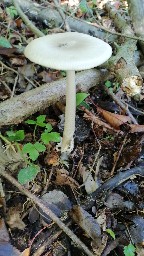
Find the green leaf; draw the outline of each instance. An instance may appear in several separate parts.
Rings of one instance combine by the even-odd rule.
[[[85,99],[86,98],[90,95],[87,93],[77,93],[76,96],[76,106],[79,106]]]
[[[105,82],[105,86],[108,88],[112,87],[112,83],[108,80]]]
[[[97,2],[97,0],[92,0],[92,2],[95,6]]]
[[[45,132],[51,132],[52,130],[53,129],[51,124],[46,124],[45,127],[46,128]]]
[[[115,233],[110,229],[106,229],[106,231],[109,235],[110,233],[110,235],[115,241]]]
[[[60,134],[56,132],[53,132],[49,133],[45,132],[41,134],[41,140],[42,140],[44,144],[48,144],[50,141],[55,142],[60,142],[61,140]]]
[[[39,171],[39,167],[34,165],[31,165],[27,167],[20,170],[18,174],[18,180],[22,185],[27,183],[28,182],[33,180],[36,176]]]
[[[27,124],[31,124],[29,125],[34,124],[35,126],[36,122],[36,121],[30,119],[24,122]]]
[[[37,117],[36,120],[36,124],[41,127],[45,127],[46,125],[47,124],[43,122],[45,122],[46,115],[41,115]]]
[[[43,122],[45,122],[46,115],[40,115],[36,118],[36,122],[35,120],[28,119],[30,120],[28,120],[24,122],[31,125],[32,124],[42,127],[45,127],[46,125],[47,124]]]
[[[36,144],[28,143],[23,146],[22,152],[25,153],[29,154],[30,159],[34,161],[38,158],[39,154],[39,152],[44,152],[46,149],[46,147],[42,144],[38,142],[34,143]]]
[[[12,48],[12,47],[9,41],[4,37],[0,36],[0,45],[1,47]]]
[[[85,107],[86,109],[90,110],[90,106],[84,101],[79,105]]]
[[[87,3],[87,1],[85,0],[81,0],[81,3],[80,1],[79,7],[82,13],[87,13],[89,10]]]
[[[39,154],[39,152],[38,151],[32,143],[28,143],[24,145],[22,151],[24,153],[30,154],[29,155],[30,159],[34,161],[38,158]]]
[[[6,12],[12,19],[16,16],[18,15],[16,8],[13,6],[9,6],[11,7],[6,7]]]
[[[46,147],[42,144],[38,142],[37,141],[34,145],[35,149],[39,152],[44,152],[46,149]]]
[[[34,147],[32,143],[28,143],[24,145],[22,151],[24,153],[29,153],[29,151],[32,151]]]
[[[24,139],[25,137],[24,130],[19,130],[15,132],[11,130],[12,131],[7,131],[6,133],[8,137],[9,140],[12,141],[20,141]]]
[[[29,152],[29,156],[31,160],[35,161],[38,157],[39,155],[39,153],[34,147],[33,150]]]
[[[135,256],[135,253],[136,249],[134,245],[130,243],[129,245],[124,247],[124,255],[127,256]]]

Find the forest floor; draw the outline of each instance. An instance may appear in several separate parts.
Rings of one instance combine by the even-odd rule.
[[[112,68],[105,66],[97,68],[98,71],[108,73],[106,80],[101,77],[101,81],[86,92],[79,91],[77,95],[76,126],[73,150],[67,158],[62,156],[58,149],[63,133],[63,120],[65,104],[65,97],[50,105],[37,111],[20,122],[11,121],[11,125],[5,118],[5,123],[1,124],[0,143],[0,190],[1,194],[0,203],[0,256],[20,255],[27,256],[31,255],[36,256],[52,255],[56,256],[71,255],[124,256],[144,255],[144,184],[143,180],[144,174],[144,166],[143,162],[144,154],[143,147],[144,135],[144,96],[142,92],[133,96],[122,88],[121,83]],[[58,81],[66,76],[65,72],[45,68],[29,61],[24,55],[24,49],[29,42],[38,36],[25,24],[12,3],[8,6],[3,0],[0,4],[0,112],[2,104],[8,101],[13,105],[13,99],[24,95],[28,92],[40,88],[43,84]],[[86,21],[97,26],[105,26],[106,30],[111,30],[113,35],[117,32],[112,21],[104,7],[105,1],[63,1],[61,3],[61,10],[74,18]],[[45,22],[34,20],[34,25],[45,34],[65,31],[64,26],[56,28]],[[129,19],[127,1],[111,1],[115,9]],[[43,8],[49,8],[49,4],[55,6],[56,2],[36,1]],[[114,55],[116,52],[116,45],[124,40],[121,35],[117,42],[110,42]],[[144,57],[141,53],[141,64]],[[142,75],[142,63],[140,66]]]

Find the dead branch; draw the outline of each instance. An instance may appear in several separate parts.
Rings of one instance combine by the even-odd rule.
[[[116,46],[117,50],[117,54],[110,59],[109,63],[110,67],[115,70],[114,71],[119,81],[122,85],[123,90],[130,96],[133,96],[140,93],[143,81],[138,69],[137,68],[134,61],[134,54],[137,48],[137,41],[132,39],[126,39],[124,43],[119,46],[118,45]],[[123,34],[128,34],[133,36],[135,34],[134,33],[131,27],[126,21],[120,13],[109,3],[107,3],[105,7],[106,7],[106,9],[109,13],[110,17],[114,20],[115,25],[118,29],[122,31]]]
[[[143,20],[144,14],[144,0],[130,0],[126,1],[128,2],[129,13],[132,20],[132,21],[136,35],[141,37],[144,38],[144,18]],[[142,51],[144,54],[144,42],[142,41],[139,42]]]
[[[40,87],[27,92],[23,93],[20,95],[7,100],[1,103],[0,104],[0,127],[4,126],[5,125],[16,124],[22,121],[28,117],[29,116],[40,110],[44,109],[57,101],[63,96],[65,95],[65,93],[66,79],[60,79],[62,80],[54,81],[55,82],[45,84]],[[104,81],[106,78],[102,72],[95,69],[91,70],[87,70],[76,74],[76,81],[77,89],[83,91],[87,91],[92,87],[96,86],[100,81]]]
[[[88,248],[73,232],[57,217],[49,208],[44,205],[43,201],[30,192],[19,183],[9,174],[2,168],[0,168],[0,175],[6,179],[15,186],[25,195],[33,201],[35,205],[36,205],[42,209],[44,213],[48,215],[71,239],[74,243],[86,253],[86,255],[90,256],[94,256],[94,255]]]
[[[44,36],[43,32],[40,31],[28,18],[24,13],[20,7],[17,0],[12,0],[12,2],[14,5],[18,13],[24,22],[30,30],[32,30],[34,34],[38,36],[38,37],[43,36]]]
[[[24,0],[26,1],[17,0],[17,2],[22,10],[25,12],[28,17],[34,20],[38,20],[41,22],[47,24],[51,29],[51,27],[56,28],[62,26],[63,22],[63,20],[61,16],[58,11],[50,6],[48,7],[50,8],[45,8],[31,0]],[[108,42],[112,42],[116,40],[117,39],[117,35],[113,35],[109,32],[104,32],[103,28],[99,28],[92,24],[82,20],[75,18],[66,15],[65,20],[66,18],[67,23],[72,31],[76,31],[82,33],[89,34],[93,36],[97,37]],[[0,1],[7,5],[9,5],[13,2],[10,0],[4,0]]]

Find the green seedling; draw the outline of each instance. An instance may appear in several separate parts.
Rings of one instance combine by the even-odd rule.
[[[6,132],[7,138],[10,142],[16,142],[24,140],[25,137],[24,130],[20,130],[16,131],[10,130],[12,131],[8,131]]]
[[[115,241],[115,233],[110,229],[106,229],[106,231]]]
[[[24,122],[31,125],[33,125],[41,127],[45,127],[46,125],[45,121],[46,117],[46,115],[40,115],[35,119],[37,120],[33,120],[29,119],[26,121]]]
[[[86,93],[77,93],[76,96],[76,107],[83,106],[87,109],[89,109],[89,105],[84,101],[90,94]]]
[[[44,144],[48,144],[50,142],[57,142],[57,143],[61,141],[61,138],[59,133],[55,132],[47,132],[47,130],[41,134],[41,139]]]
[[[35,137],[36,130],[38,126],[41,127],[46,127],[47,123],[45,123],[46,115],[40,115],[35,119],[37,120],[33,120],[29,119],[26,121],[24,122],[27,124],[31,125],[35,125],[34,131],[33,135],[34,133],[34,139]]]
[[[3,47],[8,48],[12,48],[12,46],[8,40],[9,39],[7,39],[4,37],[0,36],[0,46]]]
[[[18,17],[18,13],[15,7],[13,6],[9,6],[11,7],[6,7],[6,12],[13,20],[17,15]]]
[[[46,149],[46,147],[41,143],[37,142],[33,144],[32,143],[28,143],[23,146],[22,153],[27,154],[28,154],[30,159],[33,161],[34,161],[38,158],[39,154],[40,153],[45,151]]]
[[[119,83],[116,82],[112,83],[112,82],[108,80],[105,82],[105,86],[112,92],[116,92],[119,88],[120,87]]]
[[[35,132],[37,127],[41,127],[45,129],[43,133],[41,135],[41,142],[30,143],[30,142],[23,145],[22,149],[21,150],[21,145],[18,143],[23,140],[24,140],[25,136],[24,130],[20,130],[16,131],[11,130],[6,132],[6,136],[3,136],[0,132],[0,138],[5,142],[6,146],[6,150],[11,147],[16,153],[19,152],[23,159],[26,165],[26,167],[21,169],[18,174],[18,180],[21,184],[25,184],[28,182],[32,181],[36,176],[40,169],[38,165],[36,165],[31,161],[36,161],[40,154],[41,153],[45,152],[46,148],[47,147],[43,144],[47,144],[50,142],[60,142],[61,140],[60,134],[56,132],[52,132],[52,128],[53,129],[51,124],[45,122],[46,116],[47,115],[41,115],[36,118],[36,120],[32,120],[30,119],[26,121],[27,124],[34,125],[34,134]]]
[[[93,14],[93,13],[90,7],[88,6],[87,1],[88,0],[81,0],[79,6],[80,9],[83,14],[90,13],[88,14]]]
[[[18,174],[18,180],[22,185],[26,184],[26,183],[31,181],[34,180],[40,170],[40,168],[36,165],[33,164],[29,165],[25,168],[21,169]]]
[[[124,255],[127,256],[135,256],[135,252],[136,250],[135,246],[131,243],[130,244],[124,247]]]

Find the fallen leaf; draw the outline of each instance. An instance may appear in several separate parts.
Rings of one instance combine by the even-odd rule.
[[[79,186],[79,185],[73,178],[69,176],[69,174],[66,170],[62,169],[58,170],[56,174],[56,178],[55,183],[58,185],[68,185],[72,188],[75,189],[73,188],[78,188]]]
[[[85,169],[87,168],[82,165],[80,165],[79,168],[79,172],[83,180],[83,184],[85,187],[85,191],[86,189],[87,194],[90,194],[94,192],[98,188],[97,177],[94,179],[90,171]]]
[[[21,28],[22,24],[22,19],[18,18],[20,19],[16,18],[18,19],[15,19],[16,26],[19,28]]]
[[[26,62],[25,58],[15,57],[13,58],[11,58],[10,61],[12,65],[23,66]]]
[[[116,114],[110,112],[103,109],[99,107],[97,107],[97,110],[104,118],[112,127],[118,130],[119,130],[121,125],[131,121],[130,117],[128,116]]]
[[[30,78],[34,76],[35,70],[33,62],[32,64],[28,64],[18,68],[18,72],[23,75]]]
[[[4,55],[9,57],[14,55],[12,54],[18,50],[16,48],[12,48],[2,47],[0,45],[0,55]]]
[[[48,153],[47,156],[45,158],[45,163],[49,165],[55,166],[59,165],[59,156],[57,152],[56,151],[52,151],[49,155]]]
[[[7,214],[7,223],[10,227],[12,229],[17,228],[21,230],[24,230],[25,226],[25,224],[22,220],[20,216],[20,212],[16,207],[13,207],[9,208],[9,210]]]
[[[30,254],[30,248],[26,248],[21,254],[20,256],[29,256]]]

